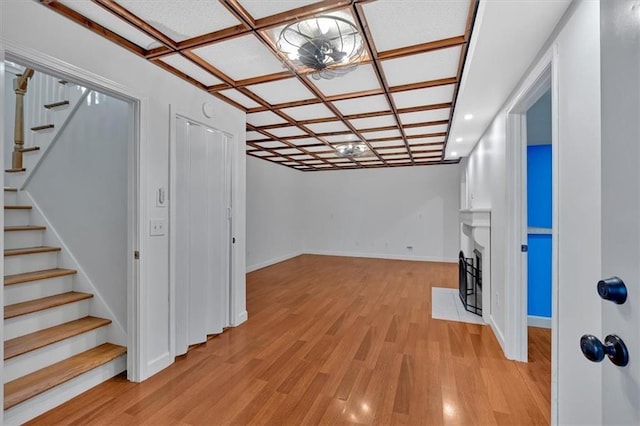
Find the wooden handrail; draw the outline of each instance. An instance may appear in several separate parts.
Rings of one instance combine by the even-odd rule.
[[[14,128],[14,149],[12,155],[12,169],[22,169],[24,140],[24,96],[27,91],[29,79],[33,76],[34,70],[30,68],[27,68],[22,75],[20,75],[14,79],[14,91],[16,95],[15,125]]]

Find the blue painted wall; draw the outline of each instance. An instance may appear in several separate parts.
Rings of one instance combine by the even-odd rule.
[[[551,145],[535,145],[527,147],[527,168],[528,226],[538,228],[552,228],[552,167]],[[528,234],[528,314],[543,317],[551,317],[551,283],[552,275],[551,266],[552,262],[551,241],[551,235]]]

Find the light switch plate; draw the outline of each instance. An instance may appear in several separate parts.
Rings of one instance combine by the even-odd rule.
[[[162,236],[166,234],[166,223],[164,219],[152,219],[150,220],[149,235],[152,236]]]

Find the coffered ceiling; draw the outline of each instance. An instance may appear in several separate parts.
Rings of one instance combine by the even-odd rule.
[[[457,162],[457,158],[445,159],[444,155],[478,0],[337,0],[315,1],[291,0],[270,1],[258,0],[92,0],[40,0],[43,4],[247,113],[247,154],[303,171],[309,171],[425,165]],[[365,50],[355,70],[332,79],[316,79],[312,70],[297,65],[277,49],[278,34],[285,25],[320,15],[338,16],[352,23],[363,34]],[[335,156],[335,145],[356,141],[364,141],[370,150],[366,156],[349,158]]]

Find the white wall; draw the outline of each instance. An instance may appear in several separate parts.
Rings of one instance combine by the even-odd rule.
[[[247,271],[249,272],[260,268],[301,254],[304,243],[303,227],[306,221],[302,214],[302,208],[305,198],[303,179],[304,173],[286,167],[252,157],[247,157]]]
[[[171,335],[170,299],[172,295],[169,279],[168,261],[169,245],[168,236],[150,238],[147,232],[149,219],[168,219],[168,208],[156,207],[155,192],[158,187],[168,188],[169,182],[170,111],[176,112],[233,135],[236,164],[234,170],[234,235],[236,239],[234,258],[234,310],[237,314],[233,324],[241,323],[246,317],[245,294],[245,116],[243,112],[224,103],[167,72],[33,1],[3,1],[2,36],[7,58],[22,59],[22,62],[45,62],[56,65],[72,78],[79,76],[87,80],[98,81],[141,100],[140,181],[140,247],[141,257],[139,262],[140,280],[139,304],[142,310],[139,341],[141,358],[140,378],[145,378],[173,363]],[[204,117],[201,107],[204,102],[211,103],[214,111],[213,118]]]
[[[303,253],[400,259],[457,262],[458,241],[459,171],[457,165],[379,169],[312,172],[299,172],[261,160],[250,158],[247,163],[248,231],[248,264],[251,270]]]
[[[134,110],[130,103],[92,91],[89,97],[91,104],[83,102],[70,122],[64,129],[54,145],[47,151],[25,188],[32,197],[101,295],[116,317],[117,321],[125,327],[127,323],[127,206],[128,180],[128,151],[134,140]]]
[[[323,254],[456,262],[458,247],[459,173],[457,164],[437,166],[409,167],[386,169],[374,169],[305,173],[305,185],[306,201],[303,206],[306,232],[306,252]]]
[[[600,306],[594,287],[600,277],[600,250],[601,234],[600,211],[600,83],[599,2],[579,1],[574,3],[540,56],[553,45],[558,49],[557,82],[559,86],[558,173],[557,179],[560,201],[557,227],[559,235],[558,247],[558,314],[559,326],[554,340],[559,356],[558,364],[554,366],[558,372],[558,419],[560,424],[589,424],[600,421],[601,414],[599,374],[583,375],[586,361],[581,355],[578,344],[581,335],[586,332],[600,335]],[[490,207],[492,211],[492,292],[491,315],[499,332],[504,332],[506,325],[505,309],[501,302],[511,286],[520,284],[506,282],[503,260],[506,256],[506,183],[508,178],[505,173],[506,113],[504,109],[494,120],[470,156],[466,172],[469,188],[473,196],[473,207]],[[509,105],[521,88],[517,88],[505,105]]]

